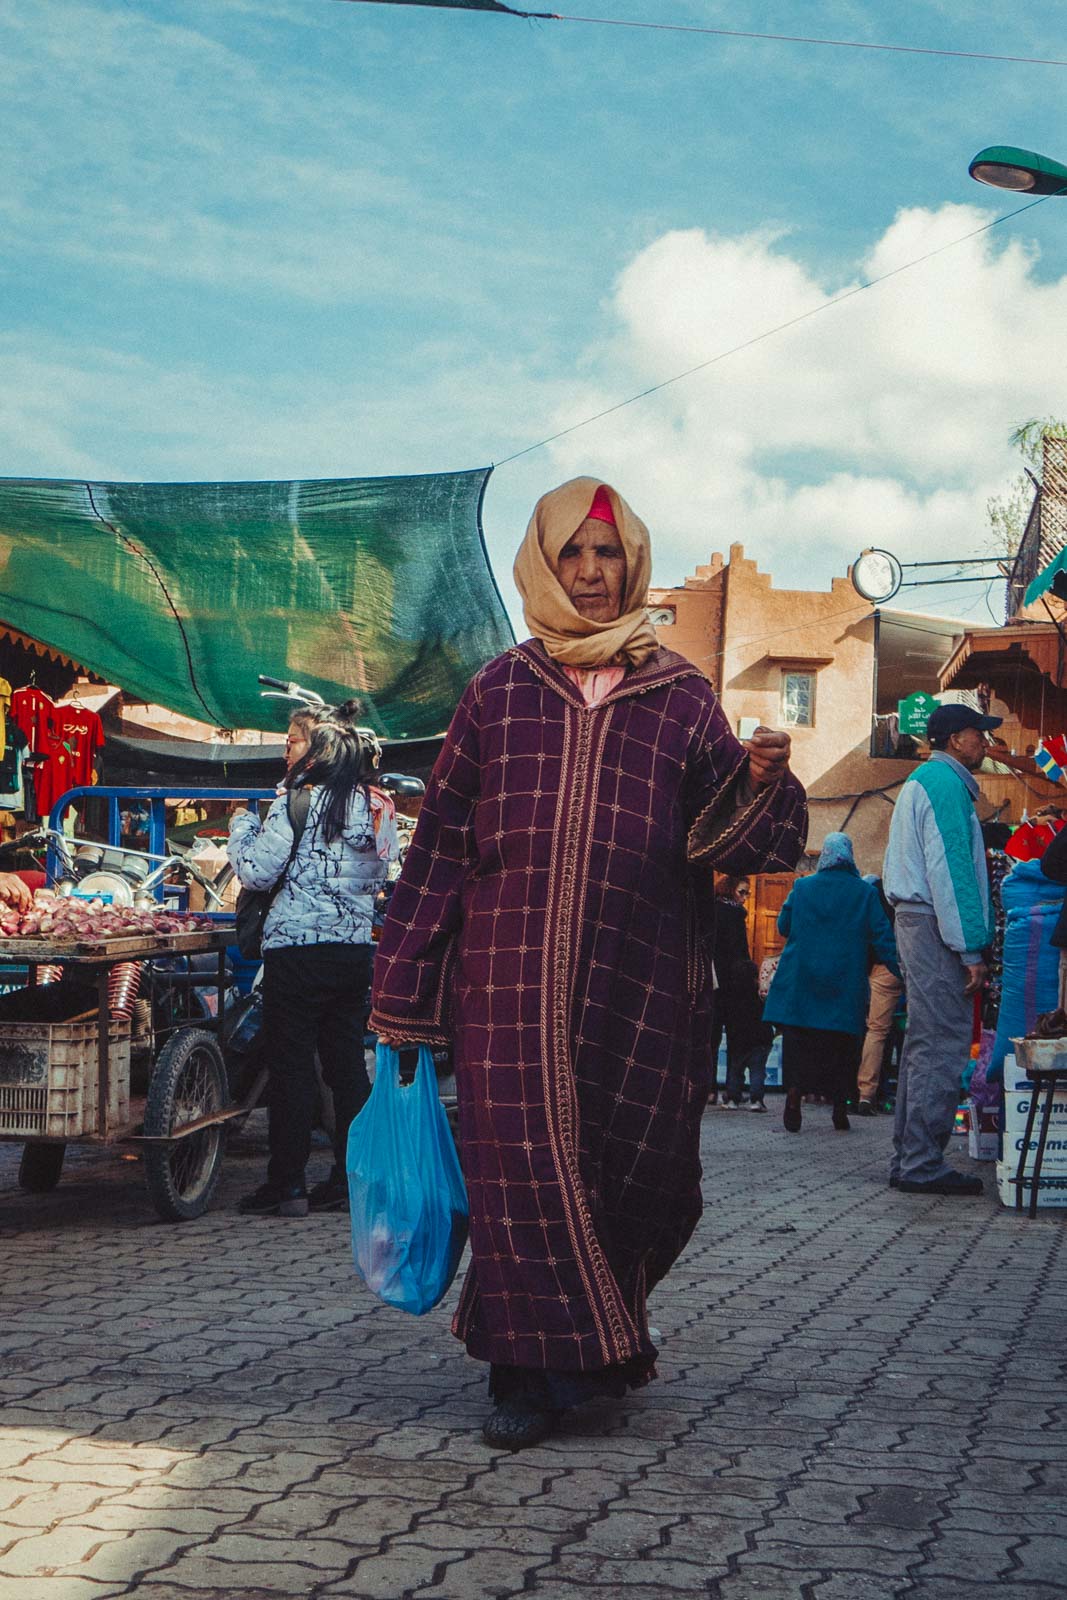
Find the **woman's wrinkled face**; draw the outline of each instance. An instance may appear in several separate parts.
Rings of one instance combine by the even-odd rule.
[[[626,556],[618,531],[615,527],[602,521],[587,518],[564,546],[557,559],[557,575],[574,608],[583,618],[597,622],[615,621],[621,613],[626,577]]]

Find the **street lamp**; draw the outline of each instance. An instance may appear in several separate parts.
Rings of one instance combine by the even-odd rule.
[[[994,146],[981,150],[969,163],[969,175],[977,181],[997,188],[1046,196],[1067,193],[1067,167],[1035,152],[1008,146]]]

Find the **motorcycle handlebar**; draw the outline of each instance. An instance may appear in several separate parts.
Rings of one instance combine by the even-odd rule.
[[[285,691],[290,690],[293,686],[287,682],[270,676],[262,675],[258,675],[258,681],[263,685]]]

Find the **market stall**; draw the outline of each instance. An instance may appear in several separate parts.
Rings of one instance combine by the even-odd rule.
[[[204,918],[185,918],[161,909],[111,909],[99,901],[79,904],[47,893],[39,896],[29,914],[0,913],[0,974],[23,979],[0,998],[0,1141],[24,1143],[19,1183],[30,1192],[48,1192],[59,1180],[67,1143],[130,1144],[142,1148],[147,1189],[158,1214],[166,1220],[184,1220],[203,1214],[218,1182],[226,1124],[252,1108],[232,1105],[218,1032],[231,975],[225,952],[233,930]],[[148,1072],[144,1098],[131,1094],[131,1066],[140,1057]]]

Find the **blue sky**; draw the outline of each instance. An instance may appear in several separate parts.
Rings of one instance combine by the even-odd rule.
[[[1014,142],[1067,160],[1067,69],[881,54],[325,0],[8,0],[0,6],[0,80],[6,119],[0,162],[0,473],[175,480],[351,475],[476,467],[504,456],[1013,208],[1013,199],[970,182],[966,162],[982,144]],[[984,503],[1016,470],[1006,434],[1031,415],[1067,414],[1067,198],[1030,214],[494,474],[484,515],[491,554],[506,591],[511,557],[537,493],[580,470],[613,480],[654,529],[657,582],[676,583],[712,550],[740,540],[782,584],[825,585],[864,544],[886,544],[904,557],[969,554],[986,540]],[[601,15],[1038,56],[1061,55],[1061,5],[615,0]],[[901,597],[931,609],[980,607],[981,590],[932,590]]]

